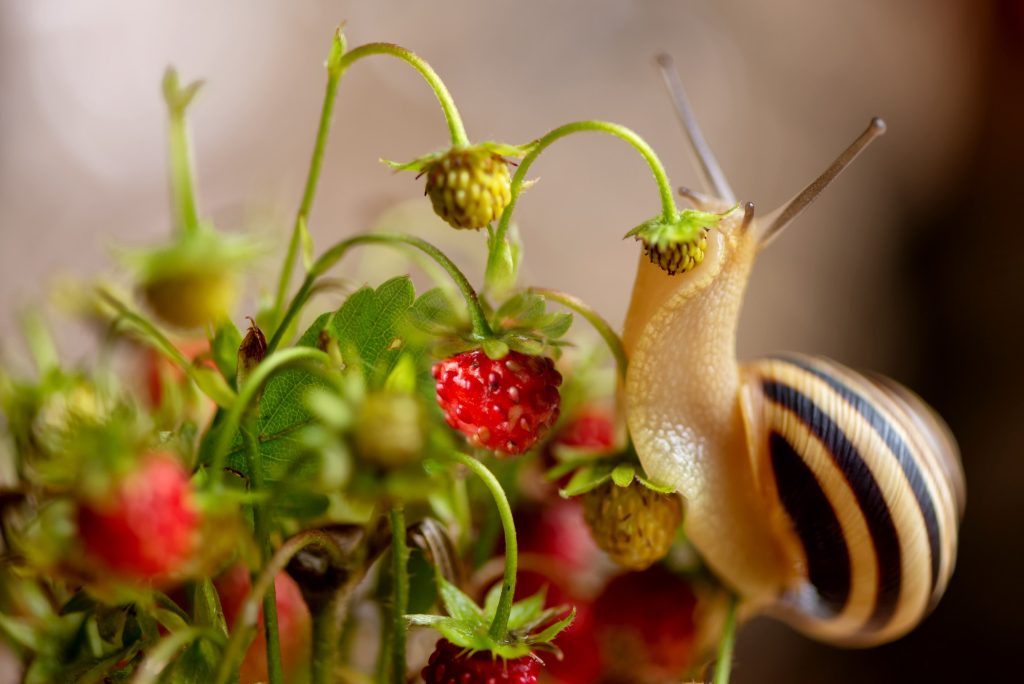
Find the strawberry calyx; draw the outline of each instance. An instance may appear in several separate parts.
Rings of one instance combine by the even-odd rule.
[[[478,153],[484,153],[500,157],[522,158],[533,148],[533,142],[522,145],[514,145],[492,141],[488,141],[471,145],[454,145],[448,148],[432,152],[407,162],[399,162],[383,159],[379,160],[384,164],[396,172],[406,171],[421,172],[436,162],[453,152]]]
[[[727,215],[737,208],[737,205],[721,213],[706,212],[687,208],[670,220],[661,215],[644,222],[627,233],[624,237],[632,237],[643,243],[645,251],[652,263],[656,263],[670,275],[685,273],[701,263],[707,248],[707,232]]]
[[[467,595],[443,578],[438,577],[438,589],[441,600],[448,615],[416,614],[405,616],[410,625],[427,626],[437,630],[449,642],[471,654],[483,651],[489,652],[495,657],[511,660],[532,656],[536,650],[548,651],[561,658],[561,654],[553,640],[574,621],[576,610],[565,606],[545,607],[546,588],[512,605],[505,635],[498,640],[488,632],[498,608],[501,587],[500,583],[488,592],[482,608]]]

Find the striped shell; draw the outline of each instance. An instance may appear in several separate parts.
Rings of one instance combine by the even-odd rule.
[[[868,645],[890,640],[907,632],[927,614],[941,596],[952,572],[956,553],[958,525],[964,502],[964,483],[956,445],[942,421],[918,397],[889,379],[865,377],[831,360],[799,356],[752,361],[742,369],[753,464],[762,493],[784,515],[784,546],[798,580],[770,610],[815,638],[852,645]]]
[[[779,210],[757,217],[752,202],[741,212],[729,212],[737,200],[699,130],[668,57],[658,59],[697,156],[709,194],[681,191],[701,210],[726,214],[708,233],[704,260],[686,273],[671,275],[641,257],[622,340],[629,360],[624,388],[627,423],[638,457],[650,478],[674,487],[685,499],[684,531],[711,570],[742,598],[746,612],[772,613],[812,637],[840,645],[867,646],[893,640],[916,626],[942,595],[953,571],[965,494],[964,479],[955,442],[942,420],[916,395],[888,379],[864,376],[826,359],[794,355],[739,364],[736,355],[736,333],[744,293],[755,258],[886,126],[876,118],[824,173]]]

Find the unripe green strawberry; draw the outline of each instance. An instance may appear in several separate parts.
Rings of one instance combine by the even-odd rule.
[[[143,284],[142,290],[147,303],[154,314],[167,324],[182,329],[194,329],[209,323],[214,323],[230,312],[236,297],[236,283],[233,274],[212,266],[208,269],[193,268],[159,275]]]
[[[651,262],[657,264],[670,275],[686,273],[702,262],[707,248],[707,230],[703,229],[693,241],[668,244],[663,246],[653,243],[644,242],[644,249]]]
[[[368,395],[362,405],[354,429],[355,446],[360,457],[383,466],[397,466],[413,462],[420,457],[423,446],[422,408],[414,396],[391,392],[375,392]]]
[[[507,162],[493,151],[480,147],[455,147],[429,164],[425,170],[427,178],[425,192],[430,198],[436,213],[453,227],[460,229],[480,229],[499,218],[511,199],[510,186],[511,181]]]
[[[615,561],[624,567],[635,570],[643,570],[665,556],[674,540],[676,532],[682,521],[682,505],[678,495],[659,493],[635,481],[625,488],[609,481],[583,495],[584,516],[595,542]]]

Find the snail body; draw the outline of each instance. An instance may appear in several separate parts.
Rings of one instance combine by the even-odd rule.
[[[946,425],[918,396],[889,379],[862,375],[828,359],[796,354],[738,363],[735,340],[743,295],[755,257],[885,126],[877,118],[829,170],[786,206],[762,219],[754,217],[753,204],[728,214],[708,233],[704,261],[686,273],[670,276],[657,265],[641,258],[623,339],[630,362],[625,385],[627,421],[639,457],[650,478],[675,486],[686,502],[684,530],[710,566],[751,608],[778,616],[809,636],[837,644],[865,647],[895,639],[916,626],[942,596],[953,569],[965,488],[957,446]],[[699,132],[673,74],[665,72],[715,198],[686,193],[702,211],[726,212],[736,202]]]

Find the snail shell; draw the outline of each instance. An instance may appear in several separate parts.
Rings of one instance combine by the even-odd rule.
[[[685,531],[711,568],[753,608],[775,615],[812,637],[840,645],[867,646],[895,639],[917,625],[941,597],[953,570],[966,489],[957,447],[946,425],[918,396],[889,379],[862,375],[828,359],[793,354],[738,364],[735,351],[736,329],[744,292],[755,255],[873,139],[884,131],[884,124],[876,118],[861,137],[818,179],[788,205],[763,219],[754,219],[752,204],[725,217],[709,234],[704,261],[686,274],[671,276],[641,258],[623,339],[630,361],[625,387],[627,420],[640,460],[650,477],[676,487],[686,500]],[[732,193],[697,130],[673,73],[666,75],[716,198],[687,193],[702,210],[724,211],[734,204]]]

